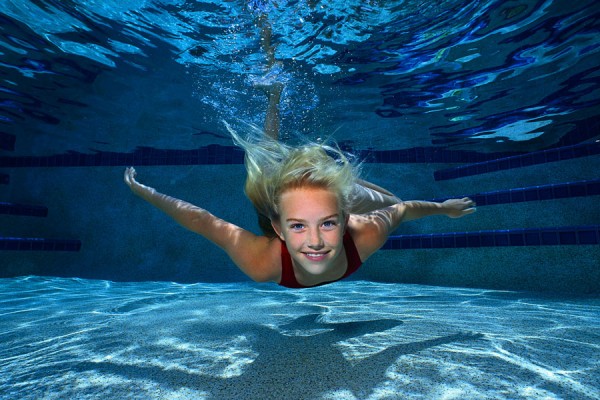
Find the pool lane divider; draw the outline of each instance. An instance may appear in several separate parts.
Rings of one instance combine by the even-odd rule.
[[[15,251],[43,251],[66,252],[76,252],[81,250],[81,240],[61,239],[30,238],[0,237],[0,251],[4,250]]]
[[[434,171],[434,177],[435,181],[456,179],[463,177],[477,175],[530,166],[596,155],[600,154],[600,140],[593,143],[586,143],[534,152],[487,161]]]
[[[12,203],[0,202],[0,214],[9,215],[29,216],[40,217],[47,217],[48,213],[48,208],[44,206],[28,205],[18,204]]]
[[[457,232],[434,234],[393,235],[389,237],[381,250],[433,249],[446,248],[471,248],[521,246],[551,246],[574,245],[600,245],[600,225],[587,226],[542,228],[499,230],[491,230],[472,232]],[[78,252],[81,248],[81,240],[30,238],[0,237],[0,250],[28,251]]]
[[[600,195],[600,179],[589,180],[551,184],[512,189],[449,197],[432,199],[428,201],[442,202],[451,198],[455,198],[470,197],[479,206],[536,201]]]
[[[600,142],[591,144],[582,144],[537,152],[522,154],[512,152],[482,153],[471,151],[449,150],[433,147],[419,147],[397,150],[372,150],[364,151],[342,148],[354,153],[361,159],[368,163],[390,163],[394,164],[411,163],[471,163],[460,167],[436,171],[436,180],[452,179],[471,174],[491,172],[496,170],[512,168],[596,154],[600,154]],[[225,165],[244,164],[244,153],[240,148],[232,146],[209,145],[201,148],[187,150],[167,149],[159,149],[147,147],[140,147],[129,153],[102,151],[87,153],[71,151],[66,153],[46,156],[8,156],[0,157],[0,168],[40,167],[80,167],[111,166],[164,166],[187,165]]]
[[[448,248],[471,248],[494,247],[523,246],[551,246],[574,245],[600,245],[600,225],[593,225],[589,226],[578,226],[524,229],[496,230],[488,230],[472,232],[456,232],[436,234],[391,235],[381,250],[433,249]]]

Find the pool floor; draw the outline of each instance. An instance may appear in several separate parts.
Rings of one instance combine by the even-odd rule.
[[[395,399],[399,398],[454,399],[600,399],[600,298],[552,297],[528,293],[347,281],[313,289],[289,290],[270,284],[180,284],[164,282],[128,283],[74,279],[27,277],[0,280],[0,399],[126,398],[131,399]]]

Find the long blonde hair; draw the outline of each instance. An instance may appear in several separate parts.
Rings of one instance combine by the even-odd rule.
[[[229,124],[224,123],[232,136],[235,144],[244,149],[247,174],[245,192],[259,214],[272,220],[278,220],[280,214],[279,201],[281,194],[288,189],[308,186],[326,188],[336,193],[340,207],[343,212],[348,213],[352,204],[352,194],[359,172],[359,165],[353,162],[353,157],[344,153],[336,146],[311,143],[297,147],[292,147],[269,137],[260,129],[252,125],[248,125],[247,138],[242,138]],[[264,225],[264,220],[261,227],[266,234],[274,234],[271,228]]]

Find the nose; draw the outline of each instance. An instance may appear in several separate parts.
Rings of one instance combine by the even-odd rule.
[[[311,229],[309,232],[308,243],[308,247],[314,250],[318,250],[324,247],[324,245],[319,229]]]

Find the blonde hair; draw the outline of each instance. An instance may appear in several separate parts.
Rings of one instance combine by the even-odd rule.
[[[242,138],[229,124],[224,123],[232,136],[235,144],[244,149],[247,174],[245,193],[256,209],[258,213],[272,220],[278,219],[280,214],[279,203],[280,196],[285,190],[309,186],[314,187],[326,188],[336,193],[340,207],[344,213],[348,213],[351,207],[352,195],[358,174],[359,166],[352,162],[353,157],[343,152],[336,146],[311,143],[297,147],[291,147],[269,137],[262,130],[250,124],[247,138]],[[261,227],[266,234],[272,234],[270,227],[264,227],[264,220]]]

